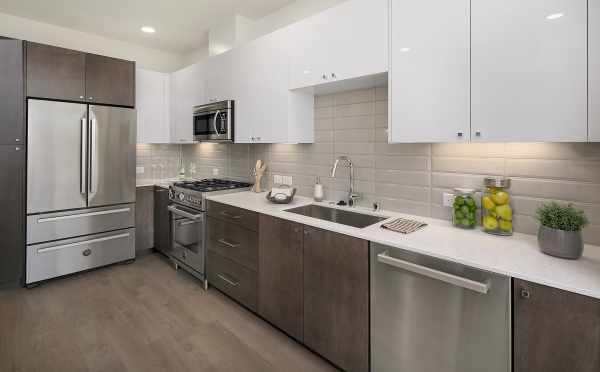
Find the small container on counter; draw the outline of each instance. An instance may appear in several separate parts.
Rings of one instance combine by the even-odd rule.
[[[317,176],[316,178],[316,182],[314,188],[314,200],[318,202],[319,202],[323,201],[324,197],[324,192],[322,184],[320,182],[320,177]]]
[[[454,189],[455,197],[453,205],[453,226],[465,229],[474,229],[477,225],[477,204],[475,200],[475,194],[476,190],[473,189],[458,188]]]
[[[488,177],[484,179],[484,189],[481,202],[482,210],[482,217],[483,231],[490,234],[508,236],[513,235],[513,210],[511,204],[511,196],[508,190],[510,189],[510,179],[499,177]]]

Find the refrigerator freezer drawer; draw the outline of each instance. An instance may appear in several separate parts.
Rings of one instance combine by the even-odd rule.
[[[36,245],[29,245],[27,249],[26,282],[28,284],[107,265],[135,258],[135,228],[112,232]]]
[[[135,226],[135,203],[115,206],[64,212],[59,212],[36,215],[31,215],[27,217],[27,244],[33,244],[74,237],[99,233],[121,229],[130,228]]]

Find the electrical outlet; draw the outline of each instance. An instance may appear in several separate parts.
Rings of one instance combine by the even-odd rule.
[[[136,174],[144,174],[145,172],[145,168],[143,167],[136,167]]]
[[[446,207],[453,207],[454,202],[456,195],[452,193],[443,193],[443,206]]]
[[[274,175],[274,183],[275,185],[279,185],[283,184],[283,179],[281,175]]]
[[[292,186],[293,184],[293,177],[291,176],[284,176],[283,179],[283,184],[288,186]]]
[[[218,176],[219,174],[219,169],[217,168],[213,168],[212,171],[212,175],[214,176]]]

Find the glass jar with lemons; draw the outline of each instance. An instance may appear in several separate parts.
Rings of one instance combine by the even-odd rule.
[[[475,201],[475,194],[476,190],[460,188],[456,188],[454,191],[455,197],[453,205],[453,225],[460,228],[467,229],[474,229],[477,225],[477,205]]]
[[[511,197],[509,192],[510,184],[510,179],[506,178],[489,177],[484,179],[484,190],[482,194],[482,222],[484,231],[491,234],[509,236],[513,234],[513,210],[511,204]]]

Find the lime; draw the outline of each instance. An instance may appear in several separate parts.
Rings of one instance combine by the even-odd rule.
[[[473,209],[471,208],[476,208],[476,204],[474,200],[470,197],[469,196],[466,200],[466,204],[469,208]]]
[[[464,198],[462,196],[458,196],[455,198],[454,205],[457,206],[462,206],[465,202]]]
[[[466,215],[469,213],[470,213],[470,208],[468,206],[464,205],[461,208],[461,212]]]
[[[464,218],[464,214],[460,211],[456,211],[455,214],[455,218],[458,220],[462,220]]]

